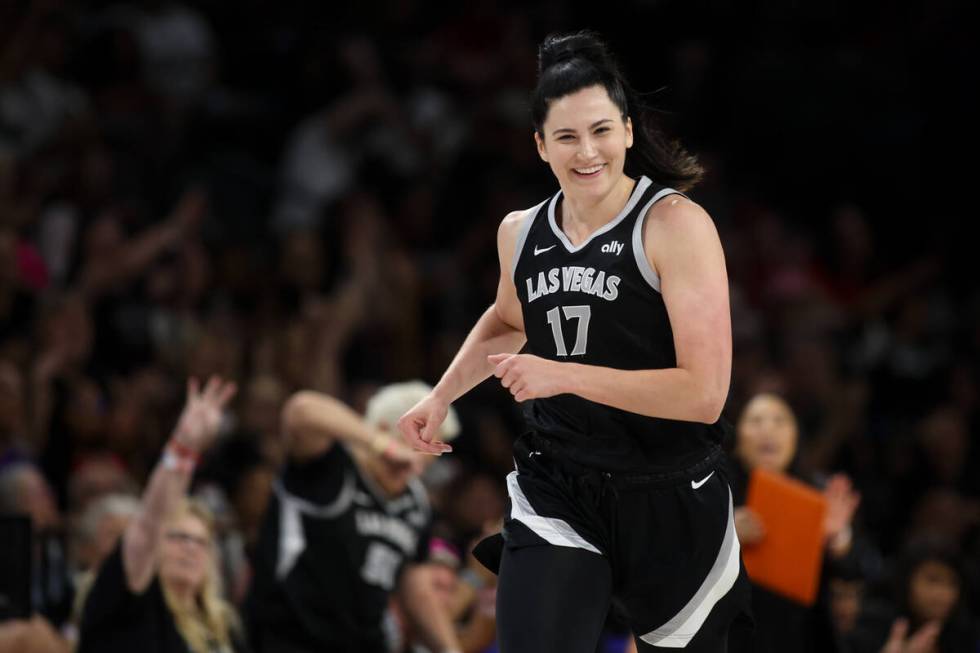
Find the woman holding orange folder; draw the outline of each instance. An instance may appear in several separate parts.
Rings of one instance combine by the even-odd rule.
[[[766,523],[753,509],[745,505],[745,487],[750,476],[756,469],[792,477],[799,434],[795,415],[787,402],[775,394],[759,394],[749,400],[737,421],[735,455],[738,465],[735,487],[735,530],[746,553],[766,539]],[[753,582],[753,611],[757,624],[757,651],[827,651],[831,637],[829,620],[821,610],[815,610]],[[814,536],[824,538],[823,545],[828,556],[839,559],[848,555],[852,548],[851,523],[861,497],[852,489],[850,481],[844,474],[837,474],[829,479],[823,491],[826,508],[822,529],[818,526]]]

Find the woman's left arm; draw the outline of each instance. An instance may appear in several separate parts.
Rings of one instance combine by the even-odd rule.
[[[673,368],[649,370],[622,370],[596,366],[553,361],[529,355],[494,355],[489,360],[496,365],[495,374],[519,401],[568,393],[620,409],[652,417],[707,423],[714,423],[721,414],[729,390],[732,352],[731,324],[726,266],[718,233],[710,217],[700,206],[680,196],[671,196],[653,205],[642,228],[645,254],[658,275],[673,334],[677,365]]]

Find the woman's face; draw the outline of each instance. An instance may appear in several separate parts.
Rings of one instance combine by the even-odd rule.
[[[829,600],[831,617],[834,629],[840,635],[850,634],[855,628],[860,612],[863,593],[863,580],[847,580],[839,578],[831,578],[828,584]]]
[[[205,523],[193,515],[185,514],[170,521],[164,529],[160,560],[160,574],[163,581],[192,587],[196,591],[203,587],[211,564],[212,546],[211,535]]]
[[[458,576],[456,570],[444,564],[430,564],[432,588],[438,602],[442,607],[448,611],[452,610],[458,584]]]
[[[936,560],[927,560],[920,564],[912,574],[909,583],[909,606],[913,614],[923,621],[936,620],[942,622],[946,620],[959,599],[960,592],[959,579],[956,571],[943,562]]]
[[[542,133],[534,132],[539,154],[550,166],[565,193],[585,198],[601,198],[608,194],[622,178],[626,152],[633,142],[632,124],[628,118],[624,121],[618,107],[614,104],[603,86],[596,84],[552,101],[542,128]]]
[[[396,462],[380,456],[369,456],[365,463],[365,470],[383,491],[390,497],[395,497],[405,492],[411,479],[420,476],[436,457],[412,450],[409,460]],[[378,429],[398,437],[398,433],[394,433],[384,424],[380,424]]]
[[[775,472],[786,472],[796,452],[798,432],[795,417],[786,402],[774,395],[758,395],[751,400],[742,412],[737,429],[736,453],[748,469],[760,468]]]

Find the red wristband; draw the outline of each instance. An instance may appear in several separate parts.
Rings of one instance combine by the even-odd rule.
[[[166,446],[163,453],[162,462],[165,468],[186,473],[192,473],[200,457],[198,452],[180,443],[173,437]]]
[[[200,460],[200,453],[197,451],[181,443],[175,438],[171,438],[167,445],[167,449],[173,452],[174,455],[182,459],[186,459],[191,461],[195,464]]]

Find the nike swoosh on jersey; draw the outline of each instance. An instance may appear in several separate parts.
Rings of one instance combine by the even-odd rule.
[[[708,476],[699,481],[691,481],[691,485],[693,489],[698,489],[713,476],[714,472],[713,470]]]
[[[540,254],[548,251],[557,246],[553,245],[546,248],[539,249],[536,245],[534,251],[534,255],[536,256]]]

